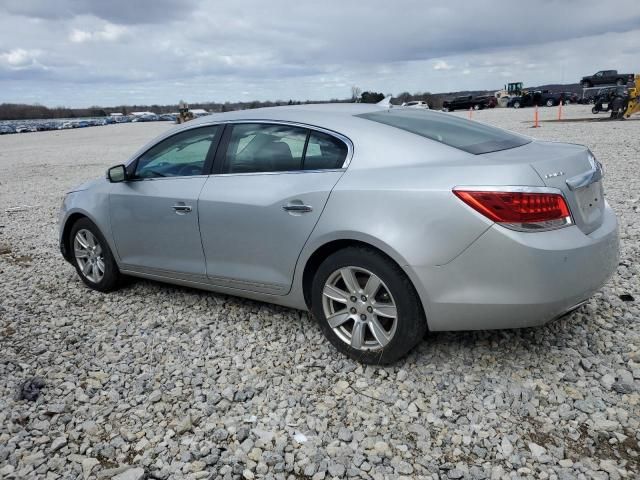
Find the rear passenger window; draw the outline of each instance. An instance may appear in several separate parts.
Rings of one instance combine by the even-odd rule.
[[[330,135],[315,131],[310,132],[303,168],[306,170],[331,169],[342,168],[348,151],[347,147],[345,143]]]
[[[227,151],[224,166],[224,173],[250,173],[288,171],[295,171],[301,169],[303,153],[308,130],[303,128],[281,125],[257,124],[234,124]]]

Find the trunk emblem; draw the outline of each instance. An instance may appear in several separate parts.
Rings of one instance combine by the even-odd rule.
[[[544,178],[547,179],[563,176],[565,175],[565,172],[561,171],[557,172],[553,172],[548,174],[546,174]]]

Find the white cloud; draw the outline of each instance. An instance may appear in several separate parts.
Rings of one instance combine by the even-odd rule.
[[[434,71],[435,70],[451,70],[453,67],[443,60],[438,60],[433,66]]]
[[[127,32],[127,28],[123,26],[107,23],[102,29],[94,31],[88,31],[75,28],[71,32],[69,36],[69,40],[74,43],[83,43],[91,41],[98,41],[102,40],[107,41],[116,41],[123,37]]]
[[[26,50],[21,48],[17,48],[7,52],[0,53],[0,63],[12,69],[25,69],[36,66],[43,67],[38,63],[37,58],[41,53],[39,50]]]
[[[72,42],[77,43],[83,43],[91,39],[93,35],[89,32],[77,29],[73,29],[69,36],[69,40]]]
[[[123,26],[119,25],[111,24],[107,24],[102,30],[95,33],[94,36],[100,39],[108,41],[115,41],[123,37],[127,32],[127,28]]]
[[[531,22],[529,18],[511,14],[531,5],[524,0],[513,0],[510,12],[499,7],[498,0],[475,2],[460,0],[432,0],[426,9],[423,0],[370,0],[364,11],[359,1],[325,0],[321,8],[310,2],[248,0],[222,3],[215,0],[0,0],[0,101],[37,101],[51,105],[72,104],[171,103],[183,98],[187,101],[254,99],[324,99],[349,97],[351,85],[377,92],[427,91],[435,92],[500,88],[505,81],[522,81],[528,86],[578,81],[580,77],[605,67],[634,72],[638,65],[637,47],[640,42],[640,1],[618,0],[616,11],[600,0],[582,0],[580,10],[566,2],[554,6],[554,14],[543,22]],[[399,22],[388,22],[397,12],[411,12]]]

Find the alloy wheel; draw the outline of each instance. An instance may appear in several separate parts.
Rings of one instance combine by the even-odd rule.
[[[387,286],[377,275],[363,268],[352,266],[347,266],[337,270],[330,275],[326,281],[323,290],[323,309],[326,320],[337,336],[344,342],[356,350],[367,351],[374,351],[384,349],[392,339],[396,331],[398,321],[396,304]]]
[[[92,282],[98,283],[103,279],[105,272],[105,264],[103,250],[98,240],[92,232],[86,229],[81,229],[75,235],[73,244],[75,259],[83,276]]]

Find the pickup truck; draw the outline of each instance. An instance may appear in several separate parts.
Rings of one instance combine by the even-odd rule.
[[[597,72],[593,75],[583,77],[580,83],[583,88],[587,88],[602,85],[616,85],[623,86],[634,79],[634,74],[618,73],[617,70],[603,70]]]
[[[475,110],[480,110],[486,108],[494,108],[497,102],[495,96],[479,96],[475,97],[468,95],[470,96],[462,96],[456,97],[451,100],[447,100],[443,102],[443,111],[466,110],[472,108]]]

